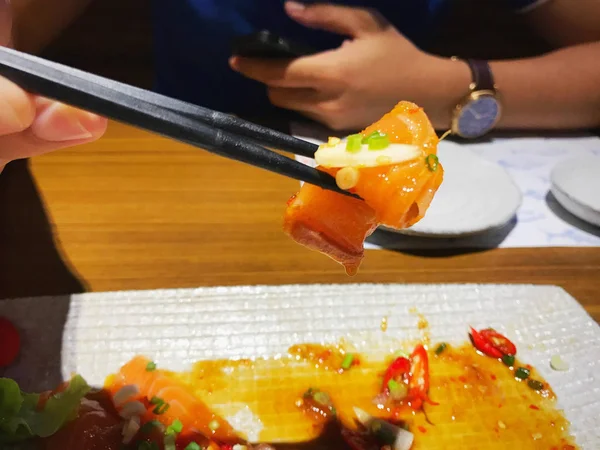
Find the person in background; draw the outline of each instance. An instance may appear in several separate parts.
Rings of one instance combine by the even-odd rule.
[[[453,129],[457,134],[469,137],[481,136],[495,127],[519,129],[579,129],[600,126],[600,0],[496,0],[524,15],[534,29],[557,49],[552,52],[528,59],[469,63],[425,53],[419,47],[435,29],[436,20],[449,0],[361,1],[347,0],[339,4],[284,2],[280,0],[154,0],[156,63],[156,89],[162,93],[215,109],[242,115],[273,111],[278,107],[294,111],[337,130],[358,129],[374,121],[403,99],[422,105],[437,129]],[[59,148],[89,142],[101,136],[107,126],[104,119],[26,93],[0,77],[0,164]],[[25,51],[37,52],[86,7],[90,0],[11,0],[0,0],[0,45],[12,45]],[[230,54],[230,44],[233,37],[260,30],[267,29],[320,50],[317,54],[284,61],[241,58]]]

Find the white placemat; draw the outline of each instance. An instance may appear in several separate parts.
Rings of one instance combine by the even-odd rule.
[[[554,137],[550,138],[528,137],[493,138],[487,142],[464,144],[448,141],[441,142],[440,146],[458,151],[467,148],[484,158],[505,168],[520,189],[523,196],[523,200],[515,218],[500,229],[475,236],[442,240],[401,236],[394,233],[378,231],[367,241],[366,248],[376,249],[381,248],[409,249],[432,248],[448,248],[539,247],[555,247],[600,246],[600,228],[587,224],[566,211],[554,198],[550,193],[550,173],[557,164],[576,156],[600,157],[600,138],[595,136],[582,136],[580,137]],[[295,136],[317,143],[323,142],[326,138],[327,132],[304,124],[292,124],[292,132]]]
[[[201,359],[273,356],[298,343],[336,343],[342,338],[354,344],[359,352],[374,356],[397,349],[399,341],[421,339],[419,312],[429,323],[432,342],[465,343],[469,326],[495,328],[515,342],[521,359],[534,365],[551,384],[582,449],[600,449],[600,385],[598,375],[600,356],[600,328],[574,299],[559,287],[518,285],[446,285],[350,284],[333,285],[248,286],[82,294],[62,297],[35,298],[0,301],[0,314],[12,320],[23,333],[23,348],[18,364],[0,374],[16,378],[26,387],[55,386],[61,377],[77,371],[92,383],[102,384],[105,377],[137,354],[144,354],[168,369],[182,370]],[[549,367],[549,358],[558,353],[571,366],[567,372],[556,372]],[[387,331],[380,330],[382,317],[387,317]]]

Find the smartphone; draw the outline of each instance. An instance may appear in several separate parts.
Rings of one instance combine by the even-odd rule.
[[[307,46],[293,42],[270,31],[263,30],[256,33],[235,38],[232,45],[232,54],[236,56],[275,59],[282,58],[295,58],[316,53],[317,51]]]

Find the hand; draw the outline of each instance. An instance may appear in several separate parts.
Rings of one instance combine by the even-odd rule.
[[[106,129],[107,121],[95,115],[40,97],[28,94],[13,83],[4,78],[0,77],[0,172],[5,164],[15,159],[25,158],[61,148],[90,142],[100,137]],[[0,0],[0,46],[7,46],[11,45],[11,32],[12,22],[9,2],[5,0]]]
[[[436,63],[440,59],[421,51],[382,18],[368,10],[324,4],[306,5],[288,1],[285,6],[288,16],[305,26],[327,30],[351,37],[340,48],[296,59],[283,61],[236,57],[231,57],[230,64],[233,69],[250,78],[267,84],[270,101],[277,106],[297,111],[336,130],[360,129],[375,121],[391,109],[399,100],[411,100],[423,104],[422,94],[428,92],[424,75],[435,71]]]

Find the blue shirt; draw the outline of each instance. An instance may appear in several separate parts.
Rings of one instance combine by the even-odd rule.
[[[230,69],[228,63],[231,52],[231,42],[234,37],[251,33],[263,29],[268,29],[280,35],[319,50],[335,48],[341,44],[343,37],[326,32],[307,28],[291,20],[283,9],[284,0],[154,0],[154,7],[156,62],[156,89],[164,94],[185,100],[213,109],[241,115],[265,115],[274,109],[268,102],[264,85],[248,79]],[[403,34],[418,45],[423,44],[432,33],[438,18],[449,0],[345,0],[332,2],[346,5],[376,8]],[[534,4],[541,0],[495,0],[503,2],[518,10]]]

